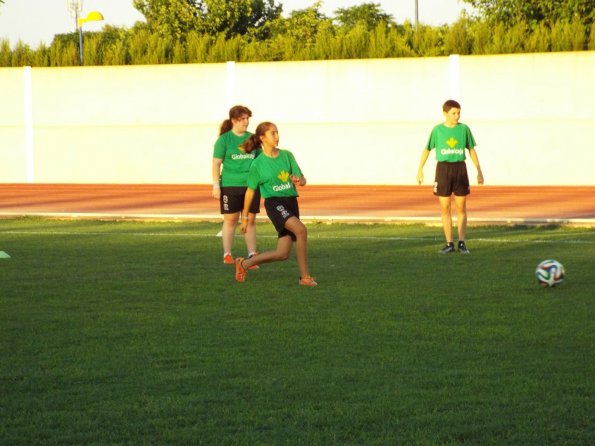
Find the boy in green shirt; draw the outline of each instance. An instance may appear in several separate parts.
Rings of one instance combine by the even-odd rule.
[[[467,222],[466,197],[470,192],[468,175],[465,160],[465,149],[469,150],[469,155],[477,170],[477,178],[478,184],[483,184],[484,180],[475,148],[476,143],[469,127],[459,122],[461,107],[457,101],[449,100],[443,104],[443,111],[445,122],[434,127],[427,144],[422,153],[417,176],[417,184],[422,184],[424,179],[423,168],[432,149],[436,149],[436,156],[437,162],[434,186],[434,195],[438,196],[440,204],[443,229],[446,240],[446,245],[440,252],[445,254],[455,251],[452,233],[451,197],[454,193],[454,200],[457,213],[458,227],[458,251],[464,254],[470,253],[465,244],[465,239]]]

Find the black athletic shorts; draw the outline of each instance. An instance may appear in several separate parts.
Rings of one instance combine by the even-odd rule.
[[[466,165],[465,161],[461,162],[456,162],[452,163],[448,162],[437,162],[434,186],[434,195],[438,196],[447,197],[451,196],[454,192],[454,196],[465,196],[470,194],[469,180]]]
[[[246,187],[221,187],[220,210],[221,214],[231,214],[243,211]],[[260,190],[256,190],[254,194],[254,198],[249,210],[250,213],[254,213],[256,214],[260,212],[260,198],[261,200]]]
[[[299,209],[297,197],[273,197],[265,199],[264,204],[268,216],[277,231],[279,238],[289,235],[293,241],[297,240],[295,234],[285,228],[286,221],[293,216],[299,218]]]

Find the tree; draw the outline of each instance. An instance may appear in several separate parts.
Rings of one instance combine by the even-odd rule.
[[[282,4],[276,5],[274,0],[260,0],[252,2],[252,13],[247,25],[247,30],[259,40],[263,40],[271,36],[270,29],[271,25],[273,22],[281,17],[282,9],[283,8]]]
[[[262,37],[258,32],[264,28],[269,22],[279,17],[282,11],[282,5],[277,5],[274,0],[134,0],[134,5],[145,17],[150,30],[157,33],[163,37],[170,37],[176,40],[185,40],[187,35],[192,31],[213,36],[223,33],[228,38],[232,36],[250,34]]]
[[[503,23],[506,26],[511,26],[523,21],[530,25],[533,28],[543,21],[550,26],[559,21],[571,22],[578,17],[584,25],[590,25],[595,18],[595,2],[592,0],[463,0],[478,9],[483,16],[490,21]]]
[[[360,5],[346,8],[340,8],[335,11],[335,16],[336,20],[342,27],[351,28],[355,27],[358,23],[363,22],[369,30],[375,29],[379,23],[389,23],[393,21],[392,15],[383,12],[378,3],[364,3]]]
[[[162,37],[172,37],[177,40],[184,39],[187,34],[198,27],[198,19],[202,0],[134,0],[133,4],[136,9],[143,14],[147,22],[147,26],[152,33],[156,33]]]
[[[470,20],[463,14],[459,19],[459,20],[446,29],[444,39],[444,46],[447,54],[452,54],[467,55],[472,53],[472,39],[470,35]]]
[[[206,33],[212,35],[223,33],[228,37],[250,34],[259,35],[258,31],[280,16],[282,11],[282,5],[276,5],[274,0],[237,0],[233,1],[223,0],[203,0],[201,3],[200,14],[200,29]]]
[[[320,11],[322,1],[317,1],[309,7],[304,9],[292,11],[288,19],[280,18],[272,25],[274,34],[278,36],[282,36],[302,46],[314,44],[320,27],[326,22],[332,21]]]
[[[10,67],[12,64],[12,51],[8,39],[0,39],[0,67]]]

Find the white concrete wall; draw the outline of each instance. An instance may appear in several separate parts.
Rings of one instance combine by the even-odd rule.
[[[253,110],[251,129],[264,119],[278,123],[283,147],[294,151],[311,184],[414,184],[420,154],[433,125],[442,120],[441,104],[450,97],[462,102],[462,121],[471,126],[478,144],[477,149],[487,183],[494,185],[595,185],[595,52],[543,54],[300,62],[63,68],[0,69],[0,182],[79,183],[209,183],[213,142],[230,106],[240,102]],[[425,169],[427,184],[433,179],[433,156]],[[470,177],[475,178],[475,170],[469,160]]]

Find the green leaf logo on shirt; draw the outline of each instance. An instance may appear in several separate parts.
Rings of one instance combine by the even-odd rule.
[[[453,148],[457,145],[458,141],[453,137],[452,138],[452,135],[450,139],[446,141],[447,145],[451,148]]]
[[[278,176],[278,177],[283,183],[287,182],[288,179],[290,175],[289,173],[285,171],[281,171]]]

